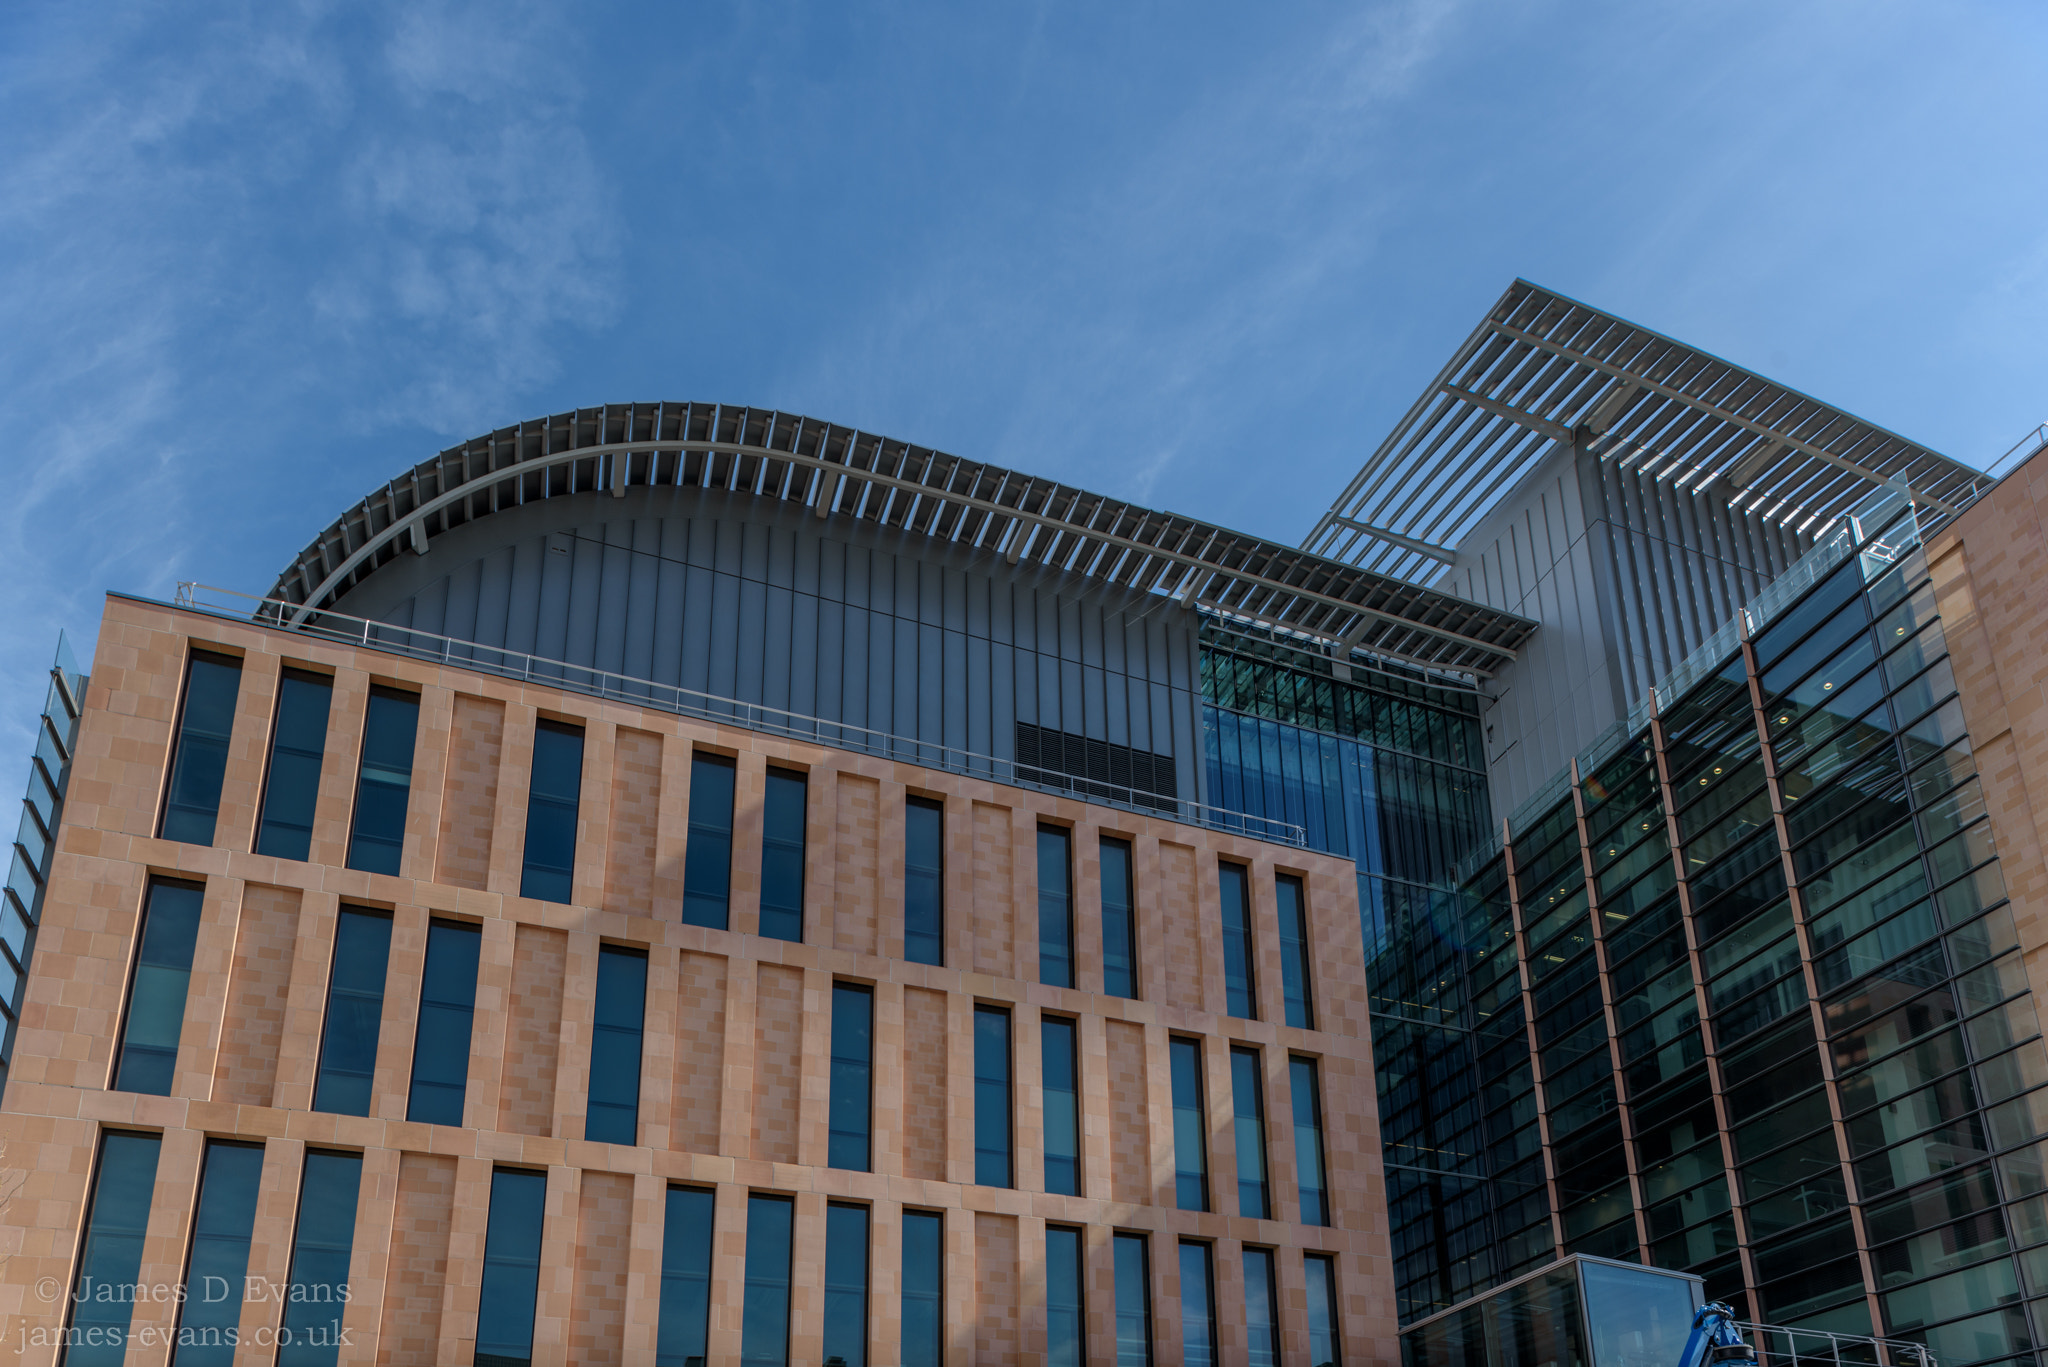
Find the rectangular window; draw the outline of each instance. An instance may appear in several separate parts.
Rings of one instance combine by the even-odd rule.
[[[1083,1232],[1076,1228],[1049,1226],[1046,1232],[1048,1367],[1082,1367],[1086,1360],[1085,1345],[1086,1328],[1083,1279]]]
[[[873,1042],[873,1001],[871,988],[837,982],[833,986],[830,1085],[828,1112],[828,1166],[864,1172],[870,1170],[871,1099]]]
[[[339,1354],[361,1180],[362,1158],[359,1154],[308,1150],[305,1156],[289,1276],[290,1288],[283,1318],[284,1336],[277,1367],[335,1367]]]
[[[1064,828],[1040,826],[1037,833],[1038,921],[1041,983],[1061,987],[1075,986],[1070,873],[1070,833]]]
[[[188,1295],[180,1307],[176,1359],[178,1367],[232,1367],[234,1359],[264,1154],[262,1145],[209,1141],[205,1149],[184,1285]]]
[[[118,1091],[167,1095],[171,1092],[204,890],[201,884],[152,879],[147,892],[114,1087]]]
[[[1227,1014],[1244,1019],[1255,1019],[1257,1015],[1254,969],[1255,956],[1251,931],[1248,878],[1246,868],[1237,864],[1223,863],[1219,865],[1219,889],[1221,902]]]
[[[1255,1218],[1271,1218],[1268,1196],[1264,1119],[1260,1057],[1256,1050],[1233,1048],[1231,1052],[1235,1141],[1240,1215]]]
[[[1314,1029],[1305,896],[1301,879],[1288,875],[1279,875],[1276,884],[1285,1020],[1288,1026],[1306,1029]]]
[[[159,834],[164,839],[204,846],[213,842],[241,672],[240,659],[194,650],[190,656],[175,737]]]
[[[369,1115],[387,972],[392,923],[390,914],[344,906],[339,913],[313,1105],[313,1110],[359,1116]]]
[[[793,1203],[788,1197],[758,1196],[749,1197],[741,1351],[741,1367],[787,1367],[791,1274]]]
[[[1296,1165],[1300,1193],[1301,1223],[1327,1227],[1331,1222],[1325,1171],[1318,1073],[1315,1060],[1293,1056],[1289,1061]]]
[[[529,1367],[536,1311],[545,1204],[546,1176],[537,1172],[501,1169],[493,1171],[477,1325],[475,1367]]]
[[[697,753],[692,759],[682,917],[684,923],[723,930],[728,928],[731,855],[735,786],[735,763],[731,758]]]
[[[381,686],[372,686],[367,705],[363,743],[347,866],[353,869],[396,875],[400,870],[420,702],[417,696]]]
[[[524,845],[521,897],[567,904],[572,898],[584,741],[581,727],[543,719],[536,724]]]
[[[905,1211],[902,1216],[902,1260],[901,1367],[941,1367],[943,1356],[943,1217],[935,1212]],[[1050,1303],[1056,1292],[1049,1286],[1049,1320],[1054,1313]]]
[[[1114,1325],[1117,1367],[1151,1367],[1149,1271],[1146,1241],[1142,1235],[1120,1233],[1113,1236],[1115,1303]]]
[[[768,769],[763,809],[763,837],[760,904],[760,935],[796,943],[803,940],[803,904],[807,792],[807,776],[792,771]]]
[[[1104,991],[1109,995],[1127,998],[1137,998],[1136,933],[1130,843],[1121,840],[1103,839],[1100,850]]]
[[[1247,1247],[1243,1251],[1243,1264],[1246,1307],[1247,1367],[1280,1367],[1280,1336],[1272,1251]]]
[[[1203,1095],[1201,1048],[1199,1041],[1186,1038],[1169,1039],[1177,1208],[1190,1211],[1207,1211],[1206,1119]]]
[[[846,1367],[866,1367],[869,1210],[865,1206],[835,1203],[827,1206],[825,1265],[823,1357],[827,1364],[839,1363]]]
[[[1179,1247],[1183,1357],[1184,1367],[1217,1367],[1217,1335],[1213,1287],[1212,1254],[1208,1243],[1182,1242]]]
[[[1338,1298],[1334,1258],[1309,1254],[1304,1259],[1306,1279],[1310,1350],[1309,1359],[1313,1367],[1339,1367],[1341,1359],[1338,1318]]]
[[[325,676],[288,668],[281,674],[255,853],[301,861],[308,857],[331,703],[332,680]]]
[[[585,1139],[629,1145],[636,1144],[647,968],[645,951],[605,945],[600,948],[596,988]]]
[[[92,1290],[99,1287],[132,1287],[138,1284],[161,1142],[159,1135],[106,1132],[102,1138],[69,1311],[68,1338],[74,1341],[63,1357],[67,1367],[120,1367],[125,1361],[133,1301],[123,1296],[102,1300]]]
[[[707,1351],[715,1197],[712,1190],[670,1186],[666,1197],[656,1367],[702,1367]]]
[[[908,961],[936,965],[943,965],[943,804],[932,799],[910,798],[906,804],[906,831],[904,921],[904,955]]]
[[[976,1183],[1006,1188],[1012,1185],[1011,1151],[1010,1014],[998,1008],[977,1007],[974,1014],[975,1102],[974,1123],[976,1165]]]
[[[1050,1193],[1080,1196],[1077,1055],[1075,1022],[1067,1018],[1041,1017],[1041,1039],[1045,1190]]]
[[[430,923],[412,1067],[407,1120],[458,1126],[463,1123],[481,936],[480,926],[437,920]]]

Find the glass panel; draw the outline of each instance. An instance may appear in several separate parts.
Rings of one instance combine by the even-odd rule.
[[[728,925],[731,853],[735,782],[734,760],[716,755],[693,754],[689,805],[682,916],[683,923],[724,930]]]
[[[1198,1040],[1172,1037],[1169,1042],[1176,1176],[1176,1204],[1180,1210],[1207,1211],[1206,1119],[1203,1101],[1201,1046]]]
[[[1683,1278],[1584,1260],[1579,1265],[1587,1309],[1594,1367],[1670,1367],[1678,1363],[1689,1337],[1695,1308],[1694,1283]]]
[[[1116,1234],[1113,1239],[1115,1286],[1115,1325],[1116,1367],[1151,1367],[1151,1343],[1149,1331],[1149,1274],[1146,1241],[1143,1235]]]
[[[1313,1030],[1313,1008],[1309,959],[1309,942],[1304,891],[1300,879],[1286,874],[1276,877],[1276,891],[1286,1025]]]
[[[326,677],[287,668],[282,672],[255,853],[302,861],[308,856],[332,694],[332,681]]]
[[[1317,1066],[1313,1059],[1294,1057],[1289,1060],[1297,1174],[1299,1184],[1302,1224],[1325,1226],[1331,1224],[1331,1213],[1324,1173],[1323,1139]]]
[[[647,966],[644,951],[601,945],[598,967],[586,1118],[586,1139],[628,1145],[636,1143]]]
[[[760,904],[760,935],[796,943],[803,940],[803,899],[807,782],[804,774],[771,768],[766,776],[763,811],[763,845]]]
[[[1012,1185],[1011,1155],[1010,1018],[1006,1011],[978,1006],[975,1011],[975,1107],[976,1183],[1005,1188]]]
[[[656,1367],[702,1367],[707,1348],[715,1206],[714,1191],[670,1186],[666,1195]]]
[[[826,1367],[866,1367],[869,1210],[864,1206],[832,1203],[827,1208],[823,1340],[822,1351]]]
[[[1041,1017],[1041,1039],[1045,1190],[1051,1193],[1080,1196],[1078,1098],[1076,1063],[1076,1029],[1073,1021],[1055,1017]]]
[[[1100,850],[1104,991],[1109,995],[1127,998],[1137,998],[1136,934],[1131,865],[1131,847],[1126,841],[1103,839]]]
[[[1086,1330],[1083,1282],[1082,1232],[1078,1229],[1050,1226],[1046,1233],[1048,1367],[1083,1367],[1086,1358],[1085,1343]],[[936,1348],[930,1362],[936,1366],[939,1360]],[[906,1354],[904,1367],[911,1367],[911,1358]]]
[[[1247,870],[1239,865],[1223,863],[1218,866],[1223,928],[1223,952],[1226,975],[1226,1005],[1229,1016],[1254,1020],[1257,1016],[1253,966],[1255,959],[1251,936]]]
[[[1254,1050],[1233,1048],[1231,1052],[1235,1145],[1237,1158],[1239,1210],[1241,1217],[1270,1218],[1266,1163],[1262,1085],[1259,1054]]]
[[[186,682],[159,833],[162,839],[209,846],[213,841],[241,672],[240,660],[194,650],[188,663]]]
[[[943,1216],[933,1212],[905,1211],[902,1216],[903,1284],[901,1367],[941,1367],[943,1352]],[[1054,1247],[1056,1235],[1073,1231],[1048,1230],[1048,1322],[1052,1361],[1058,1362],[1061,1343],[1059,1271]]]
[[[581,727],[545,720],[536,725],[525,836],[521,896],[560,903],[571,902],[578,819],[584,738]]]
[[[741,1354],[742,1367],[788,1367],[788,1350],[792,1244],[793,1202],[787,1197],[749,1196]]]
[[[849,984],[833,984],[829,1113],[828,1166],[866,1172],[870,1167],[871,1089],[873,1045],[873,1002],[871,989]]]
[[[374,685],[368,700],[347,867],[395,876],[400,870],[420,702],[416,696]]]
[[[544,1173],[499,1169],[493,1172],[477,1325],[475,1367],[526,1367],[530,1364],[536,1308],[546,1188]]]
[[[1280,1367],[1280,1334],[1272,1251],[1245,1247],[1243,1251],[1243,1277],[1246,1299],[1247,1367]],[[1310,1282],[1315,1281],[1312,1268]]]
[[[362,1155],[309,1150],[305,1157],[292,1254],[289,1297],[284,1312],[278,1367],[334,1367],[339,1358],[362,1169]]]
[[[1210,1246],[1205,1243],[1183,1242],[1179,1246],[1179,1264],[1181,1299],[1181,1320],[1184,1367],[1216,1367],[1218,1359]]]
[[[1335,1258],[1311,1255],[1304,1258],[1307,1294],[1307,1313],[1310,1347],[1309,1359],[1313,1367],[1340,1367],[1338,1314],[1339,1300],[1337,1291]]]
[[[943,804],[929,799],[911,798],[906,802],[906,837],[904,915],[904,954],[907,961],[943,965]]]
[[[116,1295],[101,1299],[95,1288],[137,1286],[160,1149],[160,1136],[108,1131],[103,1137],[69,1309],[69,1346],[63,1358],[68,1367],[122,1367],[127,1355],[127,1339],[133,1300]]]
[[[435,920],[430,925],[412,1067],[408,1109],[408,1120],[459,1126],[463,1121],[481,937],[479,926]]]
[[[392,927],[391,915],[344,906],[339,913],[313,1110],[360,1116],[368,1116],[380,1030]]]
[[[1072,934],[1069,846],[1071,837],[1066,829],[1042,826],[1037,831],[1038,924],[1040,981],[1048,985],[1071,988],[1075,985]]]
[[[163,1095],[171,1094],[204,890],[200,884],[152,880],[149,886],[140,932],[141,942],[130,990],[126,1021],[114,1090]]]
[[[185,1281],[186,1298],[181,1307],[178,1344],[173,1358],[178,1367],[233,1367],[264,1153],[262,1145],[211,1142],[207,1143],[192,1228],[192,1241]]]

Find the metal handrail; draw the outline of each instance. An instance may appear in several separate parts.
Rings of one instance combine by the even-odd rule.
[[[2048,447],[2048,423],[2042,423],[2026,434],[1986,469],[1986,475],[1995,481],[2011,471],[2000,469],[2011,461],[2014,468],[2026,459]]]
[[[1737,1327],[1758,1353],[1759,1367],[1792,1367],[1796,1363],[1821,1360],[1850,1367],[1938,1367],[1936,1357],[1924,1344],[1913,1340],[1767,1325],[1755,1322],[1737,1322]],[[1781,1350],[1771,1347],[1770,1336],[1782,1337],[1786,1346]],[[1801,1340],[1815,1340],[1813,1347],[1800,1347]]]
[[[682,715],[1081,800],[1300,848],[1308,846],[1302,825],[1232,811],[1196,801],[1103,782],[947,745],[474,642],[319,608],[294,626],[286,614],[296,615],[303,605],[180,580],[172,606],[449,666],[550,686]]]

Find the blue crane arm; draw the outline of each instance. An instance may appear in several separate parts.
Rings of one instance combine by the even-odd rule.
[[[1724,1303],[1708,1303],[1696,1313],[1690,1334],[1677,1367],[1757,1367],[1757,1356],[1753,1348],[1744,1342],[1737,1327],[1732,1308]]]

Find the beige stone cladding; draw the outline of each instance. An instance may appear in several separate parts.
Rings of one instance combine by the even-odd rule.
[[[1304,1250],[1336,1256],[1345,1363],[1392,1363],[1397,1347],[1355,877],[1349,861],[1215,830],[142,601],[111,598],[103,621],[0,1129],[0,1342],[24,1364],[48,1364],[73,1277],[98,1143],[107,1128],[163,1135],[140,1282],[177,1284],[187,1261],[199,1171],[207,1139],[244,1139],[267,1149],[249,1268],[286,1279],[306,1147],[362,1153],[343,1363],[439,1366],[473,1358],[492,1170],[516,1166],[547,1176],[535,1363],[653,1362],[660,1298],[664,1189],[685,1184],[715,1191],[709,1362],[738,1360],[749,1193],[793,1195],[797,1237],[789,1360],[817,1364],[823,1335],[822,1251],[828,1201],[871,1208],[868,1362],[896,1363],[901,1330],[899,1215],[906,1206],[943,1215],[945,1360],[951,1365],[1044,1362],[1047,1224],[1083,1229],[1088,1361],[1114,1360],[1113,1233],[1149,1235],[1154,1360],[1181,1361],[1180,1239],[1213,1246],[1222,1363],[1246,1355],[1241,1248],[1275,1248],[1284,1362],[1308,1360]],[[1169,1038],[1200,1040],[1214,1203],[1235,1210],[1229,1048],[1262,1050],[1269,1180],[1276,1214],[1299,1211],[1287,1057],[1319,1060],[1333,1227],[1175,1209]],[[109,1090],[143,899],[152,876],[196,880],[206,889],[170,1096]],[[369,1115],[311,1111],[338,915],[344,904],[389,912],[391,945]],[[483,931],[463,1128],[404,1119],[429,921],[471,922]],[[154,838],[185,663],[194,646],[243,659],[214,845],[206,848]],[[1217,861],[1246,864],[1254,894],[1256,979],[1277,1009],[1282,957],[1273,901],[1276,874],[1298,874],[1308,891],[1315,1031],[1225,1015]],[[281,668],[331,674],[335,685],[309,862],[252,853]],[[636,1146],[583,1139],[600,945],[644,949],[649,963]],[[344,867],[366,708],[373,683],[416,693],[422,702],[399,875]],[[551,904],[518,895],[534,729],[548,718],[582,726],[586,737],[572,901]],[[729,931],[680,923],[692,752],[730,755],[738,764]],[[831,984],[873,987],[872,1171],[827,1167]],[[804,944],[757,937],[764,784],[770,764],[809,775]],[[972,1020],[977,1004],[1008,1008],[1012,1018],[1015,1189],[974,1185]],[[944,804],[945,968],[901,959],[906,798]],[[1082,1196],[1045,1192],[1038,1034],[1047,1014],[1077,1022]],[[1073,830],[1076,989],[1044,986],[1036,978],[1037,828],[1045,822]],[[1139,990],[1135,1001],[1103,994],[1098,848],[1106,835],[1132,844]],[[280,1322],[276,1301],[247,1301],[238,1363],[270,1362],[255,1333]],[[2026,745],[2046,759],[2037,639]],[[175,1304],[137,1305],[133,1328],[175,1326]],[[163,1349],[135,1346],[128,1362],[163,1362]]]

